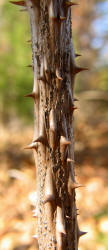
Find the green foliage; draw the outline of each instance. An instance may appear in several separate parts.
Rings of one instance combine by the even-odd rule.
[[[103,67],[99,73],[99,85],[100,89],[105,90],[103,91],[108,91],[108,71],[107,67],[104,67],[104,69]]]
[[[104,209],[99,212],[100,213],[95,214],[94,219],[95,217],[96,222],[97,221],[101,218],[105,216],[108,216],[108,207],[104,207]]]
[[[2,24],[0,28],[2,34],[1,45],[2,50],[0,52],[1,61],[0,68],[0,76],[1,80],[0,83],[1,101],[0,106],[3,116],[9,116],[11,110],[17,113],[16,115],[25,116],[32,118],[31,113],[32,107],[31,109],[32,101],[25,101],[24,95],[32,91],[32,85],[33,77],[32,70],[26,67],[27,64],[31,64],[31,50],[30,45],[25,42],[30,39],[29,28],[28,17],[26,12],[19,12],[20,8],[12,5],[7,1],[2,6],[1,16],[1,20]]]
[[[32,107],[33,103],[32,100],[25,100],[24,95],[31,92],[33,83],[33,77],[32,70],[26,67],[27,64],[31,64],[32,58],[31,54],[32,54],[30,45],[25,42],[30,39],[30,28],[28,14],[27,12],[20,12],[21,7],[15,6],[9,3],[9,0],[3,0],[0,3],[1,10],[0,17],[0,33],[2,34],[0,44],[0,57],[1,61],[0,66],[0,91],[1,95],[0,102],[0,113],[2,114],[2,118],[6,120],[11,119],[12,112],[16,116],[28,118],[30,120],[33,118],[31,113],[33,109]],[[85,48],[84,37],[89,36],[90,32],[90,25],[94,19],[89,19],[90,14],[88,11],[88,16],[83,13],[87,13],[86,9],[82,10],[81,8],[80,12],[82,13],[81,26],[80,28],[80,23],[78,20],[74,20],[77,24],[73,30],[73,32],[75,51],[81,53],[83,56],[76,59],[76,63],[82,66],[89,67],[90,71],[79,74],[76,81],[75,88],[76,92],[81,92],[90,89],[101,89],[106,91],[108,87],[107,86],[108,78],[107,69],[103,65],[98,67],[97,71],[93,71],[95,63],[100,60],[98,57],[98,53],[96,49],[91,49],[91,42],[92,36],[87,40],[88,42],[87,48]],[[96,1],[94,0],[94,4],[101,2],[101,4],[105,1]],[[81,39],[77,39],[77,35]]]
[[[100,231],[97,235],[97,242],[102,244],[103,246],[104,244],[105,249],[108,250],[108,235],[101,232]]]

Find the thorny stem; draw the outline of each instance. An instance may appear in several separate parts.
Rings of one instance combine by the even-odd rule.
[[[79,237],[86,233],[80,231],[78,226],[77,219],[75,196],[75,189],[81,186],[76,183],[74,169],[74,146],[73,123],[73,114],[75,109],[74,102],[75,99],[73,95],[75,75],[86,68],[77,67],[75,63],[75,57],[78,55],[74,53],[72,42],[71,21],[71,6],[76,5],[76,3],[64,0],[28,0],[15,2],[13,3],[27,8],[30,17],[32,42],[32,57],[33,59],[32,66],[34,74],[33,92],[26,96],[32,97],[34,101],[34,134],[32,143],[27,148],[33,149],[36,168],[36,173],[37,197],[35,214],[37,222],[37,234],[38,248],[41,250],[46,250],[50,249],[55,250],[78,250],[78,245]]]

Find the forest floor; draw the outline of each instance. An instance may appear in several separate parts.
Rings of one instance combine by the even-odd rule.
[[[0,134],[1,141],[0,146],[0,160],[1,164],[0,169],[0,215],[1,213],[0,222],[0,250],[35,250],[36,246],[35,239],[32,237],[35,233],[35,220],[32,216],[32,210],[34,209],[35,199],[35,189],[36,185],[35,180],[35,171],[34,160],[32,154],[29,150],[24,150],[24,146],[30,143],[32,137],[33,131],[32,127],[27,128],[21,127],[19,129],[14,125],[5,130],[1,125]],[[77,208],[79,208],[79,212],[78,219],[81,230],[89,232],[84,236],[80,240],[79,250],[108,250],[108,181],[108,171],[107,167],[108,159],[107,142],[108,140],[106,123],[99,124],[101,125],[90,127],[81,123],[75,131],[75,155],[76,177],[77,181],[85,186],[76,191]]]

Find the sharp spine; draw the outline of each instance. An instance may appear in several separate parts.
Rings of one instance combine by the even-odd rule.
[[[54,17],[54,9],[53,2],[51,0],[49,7],[49,17],[53,19]]]
[[[53,202],[55,199],[55,193],[54,182],[52,170],[49,168],[48,167],[47,171],[45,183],[45,195],[44,204],[48,202]]]
[[[61,22],[60,23],[66,20],[66,17],[59,16],[55,16],[51,18],[53,19],[53,20],[57,22]]]
[[[71,141],[69,141],[65,138],[67,137],[61,136],[60,140],[60,144],[63,145],[70,145],[71,143]]]
[[[45,77],[48,83],[50,80],[51,76],[50,75],[50,71],[48,67],[46,57],[44,55],[44,67],[43,65],[44,69]]]
[[[12,2],[12,4],[25,7],[26,6],[26,2],[24,1],[10,1],[11,4]]]
[[[74,164],[75,161],[70,158],[67,158],[67,161],[68,163],[73,162]]]
[[[84,235],[88,233],[86,232],[84,232],[79,230],[78,235],[79,238]]]
[[[78,109],[76,106],[72,106],[71,108],[72,112],[73,112]]]
[[[79,101],[77,98],[72,99],[75,101],[73,102]]]
[[[31,68],[34,66],[31,64],[30,64],[25,67]]]
[[[87,70],[88,70],[88,68],[75,66],[74,73],[75,74],[77,74],[82,71]]]
[[[26,149],[37,149],[37,145],[38,147],[37,143],[33,142],[32,143],[25,147],[23,148]]]
[[[36,98],[36,94],[33,92],[31,93],[23,96],[26,97],[30,97],[34,99]]]
[[[56,221],[56,229],[58,233],[61,233],[66,234],[66,232],[64,224],[63,212],[61,207],[59,206],[57,206],[57,210]]]
[[[71,144],[71,142],[67,140],[64,136],[61,136],[60,141],[60,151],[62,164],[64,162],[66,153],[66,147]]]
[[[59,20],[62,21],[66,20],[66,17],[64,16],[65,17],[61,16],[60,15]]]
[[[59,250],[63,250],[63,245],[62,238],[62,234],[58,232],[56,232],[57,245],[57,249]]]
[[[77,224],[77,237],[79,242],[79,238],[88,233],[86,232],[80,231],[78,224],[78,221]]]
[[[58,20],[62,22],[62,21],[66,20],[66,17],[59,16]]]
[[[43,136],[42,135],[38,137],[34,142],[39,142],[47,146],[48,146],[48,144],[47,139]]]
[[[79,57],[83,55],[76,53],[75,52],[75,57]]]
[[[71,195],[72,191],[73,190],[77,188],[83,187],[83,185],[79,184],[72,180],[71,176],[69,176],[68,185],[68,191]]]
[[[56,131],[56,127],[55,114],[54,109],[51,109],[49,116],[49,121],[50,131],[51,129],[54,133]]]
[[[56,144],[56,139],[57,141],[56,134],[56,128],[57,130],[56,121],[55,112],[53,108],[52,108],[49,115],[49,127],[50,129],[49,134],[49,138],[50,148],[51,146],[52,150],[55,150]]]
[[[79,4],[74,2],[69,1],[65,1],[64,5],[67,7],[69,7],[74,6]]]
[[[32,40],[27,40],[27,43],[32,43]]]
[[[63,78],[62,78],[59,70],[57,68],[56,70],[56,76],[59,80],[63,80]]]
[[[37,79],[44,82],[46,81],[46,80],[44,76],[41,76]]]
[[[36,218],[38,217],[38,212],[39,212],[37,208],[36,208],[32,211],[33,213],[33,217],[37,217]]]
[[[72,182],[71,184],[71,188],[74,189],[81,187],[82,187],[84,186],[75,182]]]
[[[38,236],[36,234],[32,236],[32,238],[37,239],[38,239]]]

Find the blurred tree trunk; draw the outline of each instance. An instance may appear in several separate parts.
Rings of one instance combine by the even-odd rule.
[[[74,172],[74,149],[73,126],[73,112],[75,108],[74,103],[75,100],[73,96],[74,78],[77,73],[84,69],[76,66],[74,60],[75,56],[72,43],[71,24],[71,8],[72,2],[61,0],[57,1],[47,0],[27,0],[27,6],[30,17],[32,40],[32,51],[34,79],[33,92],[26,96],[34,98],[34,135],[32,143],[27,148],[33,149],[36,167],[36,175],[37,195],[36,208],[34,212],[37,222],[37,231],[35,236],[38,242],[38,246],[40,250],[55,249],[61,250],[64,249],[78,249],[78,239],[83,233],[79,231],[77,221],[77,216],[75,200],[75,188],[79,187],[80,185],[76,183]]]
[[[92,71],[92,75],[87,72],[86,72],[82,75],[81,75],[77,78],[77,82],[75,92],[80,92],[97,87],[97,82],[96,77],[97,79],[97,73],[95,67],[95,63],[98,59],[99,54],[99,50],[95,48],[93,48],[93,42],[96,37],[97,39],[97,35],[93,25],[93,21],[97,19],[97,13],[96,8],[97,10],[96,2],[99,2],[99,0],[93,0],[89,1],[89,8],[88,5],[88,1],[86,0],[82,0],[80,7],[76,8],[74,8],[73,13],[73,30],[76,49],[79,50],[82,56],[80,58],[80,63],[86,65],[88,65],[88,68]]]

